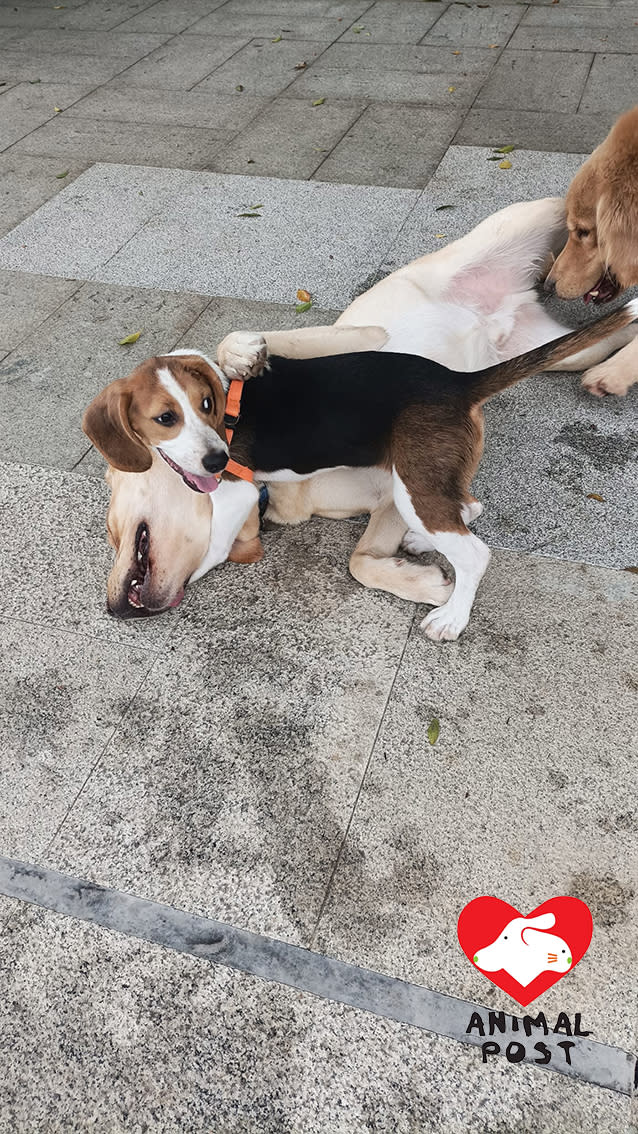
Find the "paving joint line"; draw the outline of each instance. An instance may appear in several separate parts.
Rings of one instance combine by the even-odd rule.
[[[452,996],[251,931],[33,864],[0,856],[0,895],[151,943],[276,984],[287,986],[324,1000],[335,1002],[466,1044],[480,1047],[485,1039],[474,1031],[467,1032],[474,1012],[487,1020],[490,1010],[483,1005]],[[529,1066],[550,1071],[627,1096],[633,1094],[637,1059],[631,1052],[578,1035],[571,1037],[570,1065],[557,1045],[564,1042],[565,1032],[531,1033],[532,1040],[538,1034],[552,1054],[551,1062],[539,1065],[533,1043],[525,1043],[523,1061]],[[503,1014],[504,1031],[498,1028],[500,1050],[527,1037],[523,1018]],[[21,912],[19,908],[6,924],[14,925]]]

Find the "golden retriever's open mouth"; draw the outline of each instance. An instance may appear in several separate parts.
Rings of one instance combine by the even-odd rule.
[[[610,270],[606,269],[597,284],[584,295],[583,299],[585,303],[593,302],[595,304],[599,304],[608,302],[614,298],[618,294],[621,289],[615,278]]]
[[[216,476],[200,476],[187,472],[175,462],[159,447],[158,452],[167,464],[180,475],[185,484],[194,491],[205,494],[215,491],[219,485],[219,481]]]

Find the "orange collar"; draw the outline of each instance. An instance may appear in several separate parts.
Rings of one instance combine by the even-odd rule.
[[[239,422],[241,400],[244,384],[243,380],[233,379],[230,383],[226,398],[225,419],[226,439],[230,448],[235,428]],[[241,465],[230,458],[223,471],[253,483],[254,477],[253,471],[245,466]]]

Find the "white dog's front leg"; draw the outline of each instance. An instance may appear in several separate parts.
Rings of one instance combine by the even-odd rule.
[[[631,386],[638,380],[638,337],[631,342],[606,361],[586,371],[582,379],[583,386],[595,395],[600,396],[611,394],[622,396],[626,394]]]
[[[233,481],[223,480],[218,488],[212,495],[212,520],[210,544],[204,560],[191,577],[191,583],[200,578],[209,570],[227,559],[233,544],[258,499],[259,493],[254,484],[241,480]]]

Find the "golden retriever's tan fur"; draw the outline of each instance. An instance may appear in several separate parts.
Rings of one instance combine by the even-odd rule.
[[[606,139],[592,154],[573,179],[566,197],[568,240],[547,278],[546,286],[555,285],[558,296],[567,299],[583,297],[601,301],[612,298],[618,291],[638,284],[638,106],[621,116]],[[589,371],[583,383],[593,392],[623,394],[638,377],[638,342],[633,341],[610,360]]]

